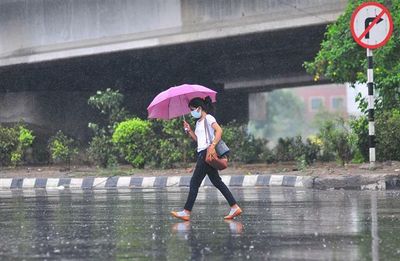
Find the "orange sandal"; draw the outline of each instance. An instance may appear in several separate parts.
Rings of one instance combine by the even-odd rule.
[[[236,207],[238,208],[231,208],[230,212],[226,217],[225,215],[224,219],[231,219],[235,218],[235,217],[240,215],[243,212],[240,207]]]
[[[184,210],[179,212],[171,211],[171,215],[179,219],[181,219],[185,221],[189,221],[190,219],[190,214]]]

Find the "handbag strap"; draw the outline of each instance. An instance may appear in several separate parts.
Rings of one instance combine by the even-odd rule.
[[[207,122],[206,118],[204,118],[205,135],[206,137],[206,142],[209,146],[211,143],[211,141],[209,144],[207,137],[207,133],[208,135],[208,136],[211,140],[211,135],[209,129],[207,125],[208,125]]]

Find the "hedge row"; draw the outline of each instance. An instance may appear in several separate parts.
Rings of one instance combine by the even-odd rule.
[[[235,162],[250,163],[266,163],[292,161],[297,161],[300,167],[304,167],[318,161],[330,161],[335,160],[341,164],[352,162],[368,162],[368,122],[366,117],[348,120],[338,117],[323,120],[317,134],[304,140],[300,137],[280,138],[272,150],[268,146],[268,141],[264,139],[258,139],[247,132],[247,127],[233,122],[223,127],[223,138],[231,150],[230,159]],[[149,121],[136,118],[131,118],[117,123],[111,134],[99,132],[94,136],[89,144],[89,148],[85,148],[85,153],[90,162],[101,167],[111,166],[120,163],[130,163],[133,167],[140,168],[147,166],[154,167],[169,168],[195,161],[195,144],[183,130],[181,120],[160,121],[156,120]],[[0,126],[0,166],[14,166],[25,163],[24,155],[32,144],[35,138],[32,131],[25,126],[19,124],[13,127]],[[377,159],[381,161],[394,160],[400,160],[400,110],[397,109],[377,115],[376,120]],[[78,153],[75,142],[69,137],[60,132],[50,138],[47,147],[51,161],[69,163]]]

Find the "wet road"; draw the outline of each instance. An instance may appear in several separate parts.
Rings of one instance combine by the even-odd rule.
[[[149,190],[144,189],[76,192],[72,191],[0,191],[0,260],[32,259],[39,260],[182,260],[243,260],[248,259],[267,260],[400,260],[400,192],[339,191],[318,191],[289,188],[235,188],[231,190],[244,210],[244,215],[233,222],[226,222],[222,218],[228,211],[227,205],[221,195],[213,188],[201,189],[190,222],[181,222],[169,216],[169,211],[180,209],[186,200],[187,189]]]

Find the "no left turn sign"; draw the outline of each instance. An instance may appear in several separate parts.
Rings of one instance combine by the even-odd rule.
[[[381,4],[374,2],[367,2],[359,6],[353,13],[351,20],[351,32],[353,37],[358,44],[365,48],[373,49],[378,48],[384,45],[389,40],[393,30],[393,24],[391,16],[389,11],[386,7]]]

